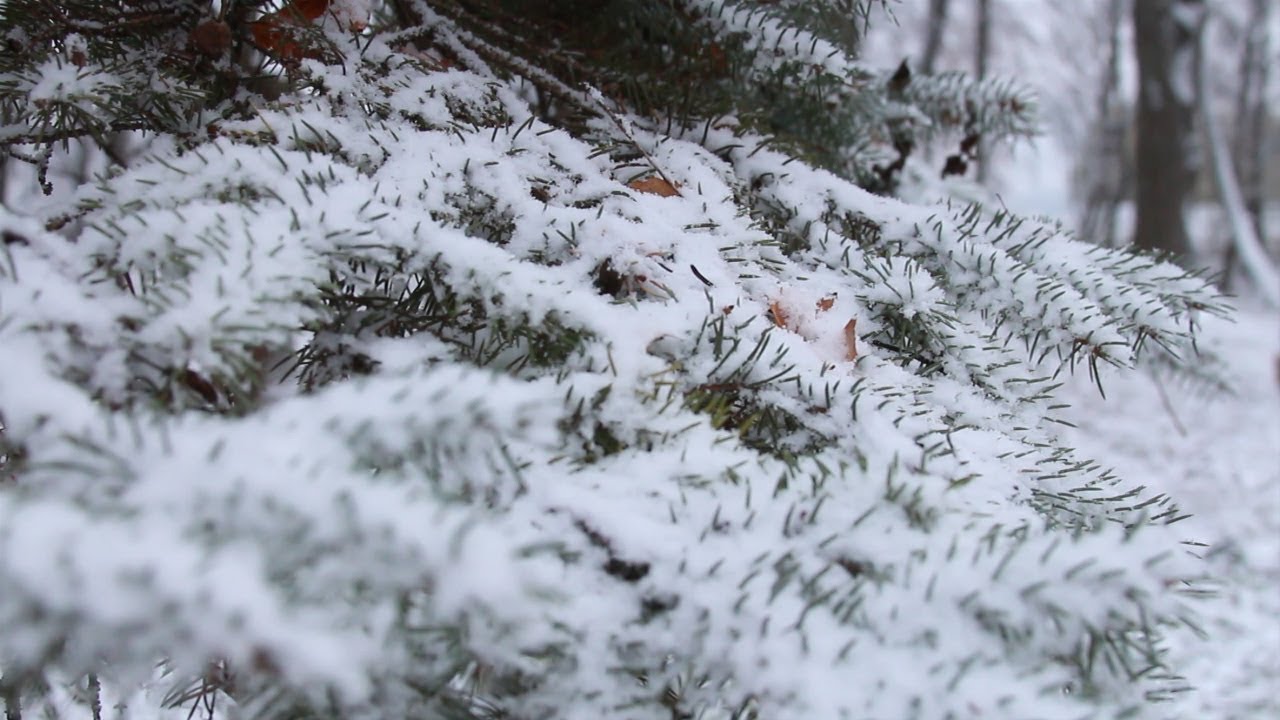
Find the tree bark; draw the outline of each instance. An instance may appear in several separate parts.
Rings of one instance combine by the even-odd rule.
[[[930,7],[924,48],[921,56],[920,67],[920,72],[925,75],[932,74],[935,70],[937,58],[941,50],[943,35],[947,22],[949,0],[930,0]]]
[[[1134,243],[1138,248],[1168,252],[1188,263],[1192,250],[1186,226],[1186,206],[1197,179],[1201,162],[1196,136],[1194,104],[1195,60],[1197,28],[1205,11],[1205,0],[1134,0],[1133,14],[1138,73],[1138,98],[1136,120],[1136,227]]]
[[[1270,157],[1270,148],[1267,139],[1268,105],[1266,99],[1266,88],[1269,78],[1269,23],[1273,5],[1269,0],[1253,0],[1244,33],[1232,150],[1241,185],[1243,200],[1256,234],[1265,247],[1267,237],[1264,211],[1267,179],[1265,159]],[[1221,283],[1225,291],[1231,290],[1238,259],[1236,243],[1229,243],[1225,254]]]
[[[1130,124],[1116,101],[1121,82],[1120,61],[1125,0],[1109,0],[1105,24],[1108,50],[1106,70],[1101,80],[1095,121],[1090,140],[1090,155],[1085,160],[1086,182],[1086,195],[1084,212],[1080,224],[1082,237],[1107,247],[1116,245],[1115,230],[1117,213],[1131,181],[1125,150],[1125,141]]]
[[[1266,91],[1269,79],[1269,57],[1271,52],[1269,26],[1274,10],[1274,0],[1252,0],[1241,63],[1234,135],[1234,154],[1244,202],[1258,236],[1265,239],[1263,210],[1266,182],[1266,158],[1270,157],[1266,127],[1268,115]]]
[[[1196,106],[1201,119],[1214,181],[1227,218],[1237,256],[1262,297],[1270,307],[1280,307],[1280,275],[1268,256],[1251,221],[1225,138],[1212,111],[1207,65],[1204,46],[1205,24],[1201,22],[1196,58]]]
[[[975,51],[975,74],[978,79],[983,79],[987,76],[990,56],[991,38],[991,0],[977,0],[977,17]],[[989,175],[989,158],[991,143],[984,138],[979,141],[976,177],[980,183],[985,183]]]

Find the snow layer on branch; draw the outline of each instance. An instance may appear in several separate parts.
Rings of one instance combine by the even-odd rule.
[[[0,290],[0,403],[13,478],[0,495],[0,619],[5,663],[77,676],[106,659],[124,676],[145,677],[159,656],[194,674],[215,658],[317,704],[339,701],[350,716],[426,715],[464,679],[479,703],[565,717],[670,717],[669,704],[695,711],[755,704],[768,717],[1085,716],[1131,706],[1180,687],[1169,675],[1132,681],[1125,663],[1161,666],[1160,631],[1191,613],[1185,591],[1201,571],[1182,549],[1171,500],[1127,487],[1058,444],[1048,376],[1077,356],[1126,363],[1143,333],[1164,333],[1217,299],[1204,283],[1119,254],[1104,273],[1074,239],[970,210],[915,207],[872,195],[724,128],[685,138],[656,135],[637,117],[623,124],[676,193],[648,194],[600,148],[536,119],[513,86],[486,75],[426,68],[372,40],[348,69],[304,64],[317,90],[215,125],[207,142],[170,147],[78,196],[85,229],[72,243],[8,214]]]
[[[763,71],[777,70],[786,64],[799,62],[805,64],[815,73],[825,73],[845,80],[868,74],[867,70],[830,41],[774,18],[768,10],[756,7],[745,7],[738,3],[721,0],[689,0],[681,3],[697,13],[720,34],[733,35],[747,40],[748,48],[755,51],[756,66]]]

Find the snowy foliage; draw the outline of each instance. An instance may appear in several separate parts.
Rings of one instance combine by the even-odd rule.
[[[1240,310],[1230,319],[1208,319],[1200,338],[1201,345],[1223,347],[1235,393],[1204,393],[1175,377],[1150,377],[1148,373],[1113,372],[1108,375],[1105,400],[1083,382],[1070,383],[1064,389],[1074,406],[1066,413],[1079,427],[1068,431],[1069,442],[1090,456],[1112,464],[1130,480],[1174,491],[1194,516],[1179,526],[1208,545],[1201,550],[1220,588],[1213,598],[1198,604],[1200,625],[1211,640],[1203,643],[1192,636],[1172,637],[1171,656],[1195,686],[1166,717],[1257,718],[1280,716],[1280,697],[1275,693],[1280,666],[1280,465],[1264,460],[1274,456],[1274,439],[1280,436],[1280,392],[1276,363],[1280,348],[1276,313]]]
[[[37,217],[0,216],[0,407],[7,479],[0,487],[0,690],[38,708],[51,684],[87,677],[123,691],[150,680],[159,661],[178,688],[165,702],[183,706],[202,693],[226,698],[245,716],[460,717],[1074,717],[1159,714],[1158,701],[1187,686],[1164,661],[1163,634],[1187,631],[1204,568],[1187,552],[1172,499],[1128,485],[1059,442],[1055,375],[1133,363],[1139,351],[1191,356],[1198,313],[1219,308],[1211,287],[1170,264],[1080,243],[1056,227],[970,206],[919,207],[868,192],[834,173],[797,161],[750,127],[726,120],[680,126],[602,102],[582,133],[548,122],[522,79],[489,67],[476,40],[436,15],[435,40],[464,58],[454,66],[331,26],[325,39],[344,63],[305,59],[289,70],[297,89],[275,101],[251,96],[249,112],[203,110],[186,124],[203,133],[157,137],[145,158],[77,190],[72,200]],[[116,81],[53,71],[7,93],[55,87],[67,103]],[[898,97],[920,119],[941,94]],[[726,13],[725,32],[760,28]],[[822,66],[842,71],[854,61],[824,56]]]

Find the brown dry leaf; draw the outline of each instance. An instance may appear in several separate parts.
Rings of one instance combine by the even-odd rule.
[[[817,308],[819,312],[824,312],[830,310],[837,296],[833,295],[822,298],[817,301]]]
[[[852,361],[858,357],[856,329],[857,320],[853,317],[846,325],[844,329],[845,333],[846,349],[846,359]]]
[[[657,195],[661,197],[666,197],[679,196],[680,192],[677,186],[660,177],[655,176],[651,176],[646,178],[634,180],[628,183],[628,187],[639,192]]]
[[[207,402],[211,404],[216,404],[218,399],[218,393],[216,388],[212,382],[193,369],[189,368],[184,368],[182,375],[182,381],[187,387],[198,394]]]
[[[313,21],[321,17],[328,9],[332,0],[293,0],[280,11],[280,13],[289,13],[296,17],[305,18],[306,20]]]
[[[785,311],[784,311],[777,300],[770,302],[769,309],[771,318],[777,327],[787,328],[788,317]]]
[[[721,46],[712,41],[706,48],[706,55],[710,62],[710,68],[717,74],[724,74],[728,69],[727,55]]]
[[[319,19],[328,10],[331,0],[294,0],[275,12],[265,15],[259,20],[249,24],[254,43],[260,48],[283,60],[295,61],[304,58],[316,59],[320,54],[313,48],[306,48],[295,39],[294,29]]]
[[[424,50],[407,45],[395,47],[395,51],[419,60],[432,69],[441,71],[450,69],[458,65],[453,59],[434,48]]]

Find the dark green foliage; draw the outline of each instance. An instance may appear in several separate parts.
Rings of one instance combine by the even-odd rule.
[[[536,3],[496,0],[445,0],[432,6],[473,37],[484,60],[515,74],[523,74],[540,89],[546,115],[583,130],[602,109],[578,92],[585,86],[599,89],[608,101],[652,119],[663,132],[698,132],[701,127],[728,122],[761,134],[794,157],[832,170],[877,191],[894,191],[905,157],[940,133],[963,135],[971,145],[980,137],[995,139],[1029,135],[1034,102],[1027,91],[1009,82],[977,82],[956,74],[916,78],[904,67],[891,77],[847,59],[857,52],[859,30],[880,2],[697,3],[630,0],[546,0]],[[539,73],[521,72],[532,65]]]

